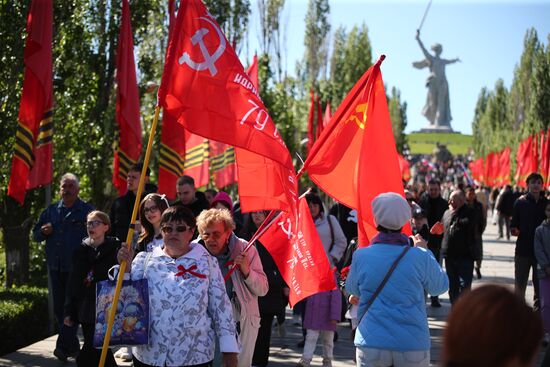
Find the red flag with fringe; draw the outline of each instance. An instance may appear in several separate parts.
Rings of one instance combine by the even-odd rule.
[[[539,152],[540,159],[539,157],[540,163],[540,172],[543,177],[544,181],[544,186],[546,187],[550,186],[550,127],[546,132],[542,131],[539,133],[540,139],[540,148]]]
[[[310,213],[306,199],[302,198],[299,202],[299,219],[293,216],[283,212],[259,239],[272,256],[283,278],[290,288],[289,302],[291,307],[301,300],[311,295],[321,292],[335,289],[335,279],[321,241]]]
[[[125,194],[127,190],[126,179],[129,168],[139,160],[141,153],[142,144],[139,99],[139,92],[137,83],[136,72],[134,57],[134,48],[130,17],[130,10],[128,0],[122,0],[122,6],[121,23],[117,49],[116,64],[117,99],[116,104],[116,119],[119,127],[118,146],[114,154],[113,173],[113,184],[118,190],[119,195]]]
[[[27,35],[24,53],[24,59],[25,71],[18,118],[18,123],[9,184],[7,194],[23,205],[26,191],[33,188],[51,183],[52,179],[53,127],[52,110],[53,100],[52,77],[52,57],[53,5],[51,0],[35,0],[31,2],[27,22]]]

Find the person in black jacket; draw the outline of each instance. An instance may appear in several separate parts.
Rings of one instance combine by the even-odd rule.
[[[286,306],[288,302],[289,289],[282,277],[276,264],[269,252],[258,240],[255,243],[263,268],[268,280],[269,288],[268,293],[262,297],[258,297],[258,302],[261,320],[252,360],[252,366],[264,367],[268,365],[271,334],[271,330],[274,318],[277,317],[280,330],[284,330],[284,314]],[[258,228],[266,218],[268,212],[264,211],[259,211],[251,213],[239,235],[242,239],[250,240]],[[282,321],[278,318],[281,314],[283,315]]]
[[[506,236],[507,240],[510,240],[510,224],[511,218],[513,214],[513,208],[516,198],[512,190],[511,185],[506,185],[497,198],[496,202],[496,206],[498,217],[498,222],[499,234],[497,239],[503,239],[503,230],[504,224],[506,229]]]
[[[443,215],[448,208],[448,204],[446,200],[441,197],[441,186],[439,181],[433,179],[428,182],[428,194],[423,196],[418,204],[426,213],[429,228],[431,229],[434,225],[442,220]],[[433,254],[436,260],[440,263],[441,259],[440,253],[443,235],[430,233],[428,240],[428,247]],[[442,307],[437,296],[431,298],[431,307]]]
[[[449,279],[449,296],[452,305],[464,290],[470,289],[473,277],[474,264],[474,260],[479,257],[480,249],[475,240],[475,215],[472,209],[467,206],[464,191],[456,190],[451,193],[449,200],[450,204],[450,208],[444,213],[443,218],[444,231],[442,245],[442,251],[444,255],[446,271]]]
[[[484,212],[483,206],[477,199],[474,187],[468,186],[466,189],[466,195],[467,205],[473,210],[474,214],[474,224],[475,232],[474,236],[476,244],[475,245],[478,250],[480,251],[476,251],[475,266],[478,278],[481,278],[481,273],[480,269],[483,258],[483,244],[482,235],[485,230],[487,222],[487,214],[485,210]]]
[[[126,241],[136,196],[143,167],[143,163],[138,163],[130,167],[127,176],[127,192],[115,200],[111,206],[110,215],[111,226],[110,235],[115,237],[122,241]],[[157,187],[152,184],[148,184],[150,169],[147,167],[144,190],[141,195],[140,202],[148,193],[157,192]]]
[[[191,210],[196,218],[203,210],[207,210],[211,207],[205,195],[201,192],[196,190],[195,183],[194,179],[191,176],[185,175],[178,178],[176,184],[176,190],[178,199],[171,204],[174,205],[179,205],[187,208]]]
[[[547,201],[542,192],[542,186],[543,180],[541,175],[537,173],[531,173],[526,180],[528,188],[527,194],[521,196],[515,201],[511,225],[511,234],[518,237],[516,242],[514,262],[515,264],[515,290],[520,296],[524,297],[531,268],[532,268],[532,278],[534,289],[534,308],[538,310],[539,304],[539,284],[537,274],[537,264],[534,252],[534,241],[535,231],[545,218],[545,209]]]
[[[110,221],[108,215],[100,211],[91,211],[87,217],[87,229],[89,237],[85,238],[80,246],[75,250],[73,260],[73,267],[69,277],[69,284],[65,304],[65,314],[64,321],[65,325],[70,326],[80,323],[82,327],[84,339],[84,344],[76,360],[78,366],[98,366],[102,350],[93,348],[93,339],[95,327],[95,319],[96,283],[108,278],[108,270],[113,266],[118,264],[117,253],[120,247],[120,241],[112,237],[105,236],[110,227]],[[108,349],[105,366],[117,366],[112,352]]]

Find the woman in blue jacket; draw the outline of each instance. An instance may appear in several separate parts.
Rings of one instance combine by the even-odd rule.
[[[406,246],[410,246],[409,238],[401,232],[402,227],[410,220],[411,210],[405,199],[396,193],[385,193],[377,196],[372,203],[372,209],[379,233],[371,241],[368,247],[358,249],[354,255],[346,283],[346,290],[359,298],[358,319],[360,320],[354,340],[357,350],[357,367],[392,366],[398,367],[429,366],[430,358],[430,340],[425,301],[425,291],[434,296],[444,293],[448,288],[448,278],[430,251],[426,250],[426,243],[420,236],[412,237],[414,245],[402,258],[378,295],[367,311],[367,304],[399,255],[403,253]]]

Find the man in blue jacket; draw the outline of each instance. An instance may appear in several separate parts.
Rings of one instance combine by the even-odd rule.
[[[46,258],[53,299],[54,312],[59,328],[59,333],[54,354],[59,360],[66,361],[68,356],[76,356],[80,348],[78,339],[76,335],[77,325],[68,328],[63,322],[63,310],[68,279],[72,264],[73,253],[87,234],[86,229],[86,218],[88,213],[93,210],[92,206],[79,199],[79,181],[76,175],[67,173],[61,177],[60,186],[61,200],[45,209],[33,229],[33,237],[36,242],[46,241]]]

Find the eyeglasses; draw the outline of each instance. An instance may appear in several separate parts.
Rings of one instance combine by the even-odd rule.
[[[208,232],[203,233],[200,235],[203,240],[207,240],[208,238],[212,238],[213,240],[217,240],[221,238],[223,234],[224,233],[220,232],[215,231],[217,232],[207,233]]]
[[[87,221],[86,225],[88,226],[86,227],[90,227],[94,228],[101,224],[105,224],[104,222],[96,220],[91,220],[93,221]]]
[[[170,226],[165,226],[161,227],[161,231],[165,234],[169,234],[173,232],[174,230],[179,233],[182,233],[188,231],[191,227],[184,225],[179,225],[174,227]]]
[[[159,209],[160,208],[156,205],[153,205],[149,207],[144,207],[143,211],[145,215],[146,214],[150,212],[153,213],[158,211]]]

